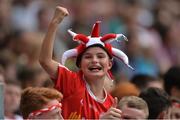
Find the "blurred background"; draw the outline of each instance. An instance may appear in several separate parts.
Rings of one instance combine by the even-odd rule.
[[[115,82],[126,81],[130,81],[137,75],[141,74],[150,76],[157,79],[159,87],[163,88],[162,77],[171,66],[180,66],[180,1],[178,0],[0,0],[0,80],[12,85],[18,86],[16,97],[20,97],[20,89],[23,89],[29,86],[38,86],[53,87],[53,84],[47,74],[40,66],[38,62],[38,58],[41,45],[44,36],[47,31],[48,25],[51,19],[56,6],[60,5],[68,9],[69,13],[69,16],[65,18],[61,24],[56,37],[54,48],[54,59],[60,62],[63,52],[74,47],[78,44],[72,41],[72,37],[67,32],[68,28],[77,33],[81,33],[86,35],[90,35],[92,29],[92,25],[98,20],[102,21],[100,25],[100,32],[101,36],[108,33],[121,33],[128,37],[128,42],[124,41],[118,42],[114,41],[112,45],[117,48],[121,49],[129,57],[130,65],[136,70],[133,71],[125,66],[121,61],[114,59],[112,71],[115,77]],[[77,70],[74,63],[74,60],[69,60],[67,64],[68,69]],[[15,110],[18,104],[12,109]]]

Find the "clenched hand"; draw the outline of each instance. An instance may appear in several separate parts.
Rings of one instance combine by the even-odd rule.
[[[69,13],[66,8],[59,6],[57,6],[53,17],[52,20],[52,22],[58,24],[63,20],[65,16],[69,15]]]

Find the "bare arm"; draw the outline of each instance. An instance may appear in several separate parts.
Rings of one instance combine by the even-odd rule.
[[[64,18],[66,16],[69,14],[66,8],[65,8],[58,6],[57,6],[53,17],[49,25],[47,34],[46,35],[43,41],[40,54],[39,59],[39,61],[41,65],[52,78],[56,78],[57,76],[57,70],[59,63],[55,61],[52,59],[53,49],[54,42],[59,23],[61,23],[61,22]]]

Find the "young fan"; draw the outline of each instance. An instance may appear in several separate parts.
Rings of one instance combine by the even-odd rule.
[[[112,57],[114,56],[121,59],[126,65],[130,67],[128,63],[128,59],[126,55],[121,51],[113,47],[109,44],[112,40],[116,40],[121,37],[125,37],[121,34],[109,34],[102,36],[104,37],[99,36],[99,20],[93,27],[92,32],[90,36],[86,36],[82,34],[77,34],[68,29],[68,31],[72,36],[74,41],[79,42],[79,46],[73,49],[67,51],[63,54],[62,59],[62,64],[57,62],[52,59],[53,47],[55,35],[58,28],[59,23],[69,14],[66,8],[61,7],[57,6],[53,17],[49,25],[48,31],[43,41],[39,61],[42,66],[52,78],[55,84],[55,88],[60,91],[63,95],[62,106],[62,114],[65,119],[83,119],[114,118],[121,118],[121,112],[116,106],[117,101],[113,99],[109,93],[107,93],[104,87],[104,82],[107,77],[108,76],[111,80],[109,72],[112,66]],[[65,61],[71,57],[77,57],[76,64],[80,70],[77,72],[70,71],[69,69],[64,66]]]

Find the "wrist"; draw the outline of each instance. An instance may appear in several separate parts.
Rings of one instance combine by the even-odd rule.
[[[60,18],[54,17],[51,21],[51,23],[56,24],[60,24],[63,19],[63,17],[58,17]]]
[[[53,28],[51,27],[56,28],[57,28],[59,24],[59,22],[55,20],[52,20],[49,25],[49,27]]]

